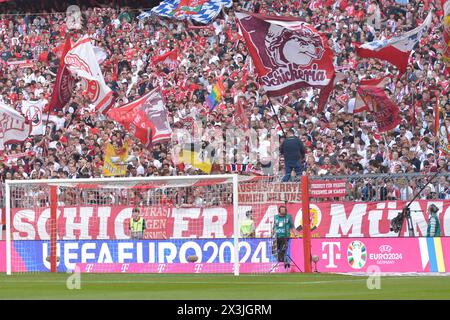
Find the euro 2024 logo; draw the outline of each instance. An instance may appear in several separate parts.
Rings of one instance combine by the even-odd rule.
[[[355,241],[351,242],[348,247],[347,254],[348,262],[350,266],[354,269],[361,269],[365,266],[367,258],[367,251],[365,246],[363,242],[359,241]]]

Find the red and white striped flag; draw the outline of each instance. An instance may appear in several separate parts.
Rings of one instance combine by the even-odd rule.
[[[387,61],[399,68],[401,74],[405,74],[410,54],[414,47],[420,40],[431,24],[432,20],[432,12],[430,11],[422,25],[402,35],[388,39],[378,40],[360,45],[356,45],[356,51],[358,56],[362,58],[374,58]]]

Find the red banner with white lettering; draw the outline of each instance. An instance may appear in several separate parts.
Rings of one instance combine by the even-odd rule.
[[[326,198],[343,197],[347,194],[346,187],[346,180],[326,181],[327,180],[322,181],[318,180],[316,181],[311,181],[310,188],[310,197],[315,198]]]
[[[390,221],[398,215],[407,203],[406,201],[387,201],[385,202],[329,202],[311,203],[311,235],[316,238],[355,237],[397,237],[398,234],[390,231]],[[141,211],[147,226],[144,235],[145,239],[213,238],[230,238],[233,233],[233,210],[231,205],[207,208],[183,207],[179,208],[168,206],[143,207]],[[58,208],[58,239],[129,239],[129,221],[133,207],[117,206],[67,206]],[[50,224],[49,220],[50,208],[28,208],[26,209],[12,209],[12,224],[13,239],[49,239]],[[416,236],[426,235],[428,217],[427,212],[428,205],[435,204],[439,209],[438,215],[441,225],[441,235],[450,236],[450,200],[420,200],[413,202],[410,208],[412,221]],[[257,237],[269,237],[274,216],[278,211],[278,206],[285,203],[276,202],[272,204],[241,204],[239,210],[239,218],[243,219],[247,211],[252,210],[255,223]],[[296,229],[301,230],[301,203],[287,204],[287,212],[292,215]],[[408,230],[404,225],[402,235],[408,236]]]

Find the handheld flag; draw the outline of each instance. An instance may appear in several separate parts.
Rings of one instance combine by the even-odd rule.
[[[32,128],[31,124],[18,112],[5,104],[0,103],[0,150],[4,150],[4,146],[7,144],[22,142],[28,138],[31,132]]]
[[[115,109],[110,109],[107,114],[112,119],[122,124],[125,128],[127,130],[142,142],[146,147],[150,147],[152,144],[168,140],[171,138],[172,131],[168,119],[167,111],[165,107],[162,94],[159,89],[155,89],[150,92],[139,99]]]
[[[69,35],[67,36],[65,42],[61,55],[60,62],[50,102],[47,107],[48,111],[61,110],[70,100],[72,96],[74,84],[75,80],[68,68],[65,62],[65,58],[66,54],[70,51],[71,47],[71,43]]]
[[[362,58],[374,58],[387,61],[396,66],[400,70],[400,74],[405,74],[409,57],[414,47],[419,41],[430,26],[432,19],[432,13],[430,11],[422,25],[402,35],[388,39],[378,40],[360,45],[356,45],[356,51],[358,56]]]
[[[205,24],[209,24],[218,16],[223,7],[231,8],[233,4],[233,0],[166,0],[161,2],[159,6],[155,7],[149,11],[145,12],[138,16],[138,19],[144,19],[152,15],[156,15],[171,18],[183,20],[191,20]]]
[[[365,79],[360,81],[359,86],[361,88],[371,87],[375,87],[384,89],[385,86],[389,78],[387,77],[383,77],[385,78],[375,79]],[[357,91],[356,98],[354,98],[354,102],[353,111],[350,113],[359,113],[365,111],[371,111],[370,107],[368,106],[359,93]],[[349,102],[349,106],[351,104],[350,100]]]
[[[208,95],[207,103],[211,111],[214,109],[221,100],[225,90],[223,83],[221,78],[219,78],[216,84],[213,88],[209,96]]]
[[[75,75],[83,79],[84,89],[92,104],[94,104],[96,110],[102,113],[106,113],[113,103],[113,92],[106,84],[104,79],[93,47],[90,41],[89,37],[85,36],[77,41],[66,55],[64,61],[69,70]]]
[[[385,93],[383,88],[372,86],[361,86],[356,90],[374,116],[378,129],[380,133],[394,129],[401,121],[399,114],[399,110],[397,106],[393,103]]]

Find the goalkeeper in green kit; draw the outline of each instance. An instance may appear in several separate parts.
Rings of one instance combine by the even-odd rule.
[[[285,269],[290,267],[290,265],[286,253],[288,249],[290,236],[292,230],[297,236],[300,233],[295,229],[293,220],[291,215],[287,213],[286,206],[280,206],[278,215],[275,215],[274,220],[273,233],[275,238],[276,244],[276,251],[278,262],[284,262]]]

